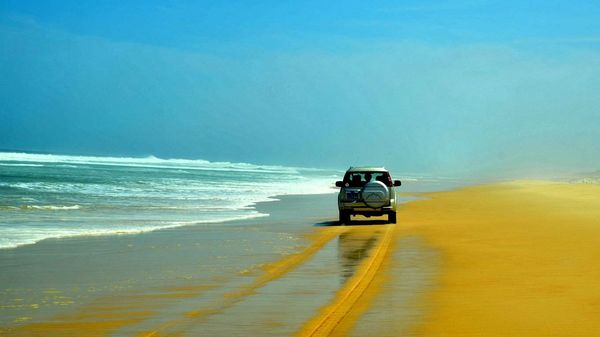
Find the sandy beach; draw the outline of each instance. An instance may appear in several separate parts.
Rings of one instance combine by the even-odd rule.
[[[554,337],[600,337],[600,1],[428,1],[86,1],[0,0],[0,337]]]
[[[379,219],[356,219],[351,226],[339,226],[336,221],[335,195],[287,196],[278,201],[258,204],[257,209],[271,216],[222,224],[183,227],[133,235],[48,239],[33,245],[0,251],[0,335],[5,336],[433,336],[588,336],[600,332],[596,317],[600,316],[600,270],[596,264],[600,253],[600,187],[595,185],[520,181],[462,188],[450,191],[406,195],[420,198],[403,204],[398,214],[398,224],[390,225]]]
[[[394,229],[394,243],[373,283],[365,292],[358,306],[349,309],[348,319],[342,319],[333,335],[364,336],[590,336],[600,334],[600,324],[597,319],[600,315],[600,271],[597,260],[600,255],[600,185],[533,181],[517,181],[508,183],[470,187],[453,191],[426,194],[427,199],[406,204]]]

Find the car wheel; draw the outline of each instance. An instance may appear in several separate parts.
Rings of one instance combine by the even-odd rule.
[[[388,215],[388,222],[391,223],[396,223],[396,212],[390,212]]]
[[[339,211],[339,219],[340,223],[349,224],[350,222],[350,214],[347,212],[343,211]]]

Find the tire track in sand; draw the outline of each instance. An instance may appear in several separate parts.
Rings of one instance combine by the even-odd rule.
[[[322,309],[316,317],[306,323],[300,331],[296,335],[300,337],[313,337],[328,336],[332,334],[336,328],[348,314],[359,299],[372,282],[384,259],[392,241],[393,233],[395,225],[386,225],[386,230],[377,247],[372,256],[367,260],[363,264],[355,275],[338,293],[332,303]]]

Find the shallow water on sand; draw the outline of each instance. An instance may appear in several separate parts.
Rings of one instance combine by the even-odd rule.
[[[353,226],[354,230],[367,227],[368,231],[347,231],[348,226],[315,226],[329,218],[331,196],[314,197],[317,201],[295,196],[278,204],[281,212],[273,211],[273,222],[258,221],[218,228],[180,228],[134,236],[124,236],[113,238],[70,238],[23,248],[18,260],[3,257],[5,265],[13,277],[21,277],[23,281],[3,279],[3,284],[14,283],[3,295],[3,304],[21,298],[21,307],[3,307],[1,327],[8,336],[24,333],[30,336],[66,336],[77,334],[77,324],[85,324],[88,335],[141,336],[174,333],[191,336],[198,335],[224,336],[252,334],[270,336],[291,335],[335,296],[336,292],[352,275],[356,268],[369,253],[380,234],[376,226]],[[312,203],[311,212],[319,221],[307,223],[305,218],[287,218],[284,213],[299,214],[294,205]],[[67,247],[70,252],[90,252],[79,257],[60,253],[60,247]],[[301,233],[318,232],[317,241],[309,240]],[[29,256],[31,262],[14,264]]]
[[[378,228],[380,223],[356,221],[352,227],[370,229],[364,232],[331,225],[337,222],[336,194],[305,196],[284,196],[281,202],[260,203],[249,211],[271,216],[260,218],[165,229],[133,235],[81,236],[43,240],[35,244],[0,250],[0,334],[36,336],[76,336],[83,324],[87,336],[105,336],[157,335],[152,331],[182,332],[196,335],[210,330],[210,335],[223,336],[252,331],[257,335],[290,335],[331,300],[335,294],[354,274],[358,265],[367,257],[379,238]],[[107,209],[60,204],[65,209],[35,208],[18,208],[13,215],[35,220],[40,225],[64,218],[66,223],[76,223],[80,217],[88,222],[81,224],[82,230],[92,221],[101,220],[111,224],[122,214],[117,209],[112,216]],[[112,165],[87,163],[95,173]],[[161,206],[151,212],[170,217],[174,215]],[[81,171],[82,167],[66,167]],[[31,198],[20,202],[34,202]],[[104,196],[97,200],[110,200]]]
[[[310,319],[318,309],[331,300],[344,280],[349,267],[348,263],[339,259],[345,252],[340,252],[339,235],[317,252],[310,260],[281,277],[270,282],[263,287],[256,289],[255,293],[239,302],[225,308],[213,315],[189,321],[182,326],[177,326],[167,332],[185,332],[186,336],[206,335],[215,336],[289,336],[294,334],[306,320]]]
[[[291,196],[278,203],[262,204],[273,213],[272,221],[247,220],[243,225],[222,227],[179,228],[133,236],[62,239],[22,248],[18,257],[0,259],[12,276],[3,280],[3,284],[12,284],[3,295],[3,304],[21,298],[21,307],[3,307],[0,325],[7,337],[24,333],[30,336],[66,336],[78,334],[77,324],[84,324],[88,335],[147,336],[169,333],[185,336],[205,335],[218,336],[248,335],[275,336],[292,335],[335,297],[336,293],[353,275],[357,268],[370,253],[380,237],[385,225],[329,226],[319,225],[325,222],[334,224],[327,215],[332,213],[330,205],[336,199],[325,196]],[[307,222],[306,217],[289,217],[290,213],[298,215],[297,204],[309,209],[315,221]],[[59,250],[66,247],[71,254],[64,254]],[[316,235],[312,240],[306,237],[307,232]]]

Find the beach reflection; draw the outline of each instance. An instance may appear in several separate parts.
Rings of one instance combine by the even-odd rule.
[[[344,283],[355,274],[357,268],[365,257],[369,255],[371,250],[375,245],[377,241],[381,236],[383,232],[383,228],[374,230],[371,228],[367,228],[370,230],[354,230],[343,233],[338,238],[338,257],[340,264],[341,283]]]

